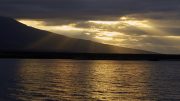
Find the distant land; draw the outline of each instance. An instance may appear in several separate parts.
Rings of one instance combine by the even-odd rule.
[[[1,52],[0,54],[0,58],[4,58],[27,59],[25,58],[32,59],[67,59],[84,60],[140,60],[157,61],[164,60],[173,61],[180,60],[180,55],[170,54],[124,54],[106,53],[71,53],[53,52]]]
[[[51,58],[68,59],[83,59],[83,60],[87,59],[94,60],[94,59],[99,60],[154,60],[152,61],[161,60],[180,60],[180,55],[161,54],[153,52],[135,49],[114,46],[91,41],[89,40],[78,39],[72,38],[57,34],[42,30],[27,26],[11,18],[7,17],[0,17],[0,58],[46,58],[53,59]]]

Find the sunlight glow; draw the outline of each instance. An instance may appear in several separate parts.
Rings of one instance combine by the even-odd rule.
[[[85,29],[81,28],[77,28],[73,26],[76,24],[63,25],[57,26],[59,25],[53,26],[49,26],[45,25],[45,22],[40,20],[30,20],[26,19],[28,20],[17,20],[20,22],[29,26],[30,26],[40,29],[51,31],[53,31],[51,32],[59,30],[66,31],[82,31]]]
[[[129,18],[125,17],[121,17],[120,20],[127,20]]]
[[[152,28],[152,27],[149,21],[147,20],[140,20],[130,17],[122,17],[119,19],[123,22],[122,23],[132,26],[139,27],[148,28]]]
[[[140,20],[133,18],[125,17],[121,17],[119,21],[88,21],[88,22],[101,25],[110,25],[108,26],[113,25],[119,26],[119,28],[123,28],[124,27],[119,25],[124,24],[128,26],[140,27],[147,28],[151,28],[152,27],[149,22],[148,20]]]
[[[121,34],[122,33],[114,32],[101,32],[97,34],[101,35],[106,36],[108,37],[111,37],[116,36]]]
[[[114,24],[114,25],[119,23],[119,21],[88,21],[88,22],[96,24],[101,24],[110,25]]]
[[[44,21],[39,20],[35,20],[25,19],[19,19],[18,21],[22,23],[32,27],[36,27],[44,25]]]
[[[112,37],[100,36],[95,36],[94,38],[107,41],[113,40],[113,38]]]
[[[149,21],[139,21],[127,20],[129,21],[125,21],[123,22],[129,25],[139,27],[149,28],[153,27],[149,25],[148,22]]]
[[[114,39],[116,41],[118,40],[113,38],[115,37],[120,36],[122,36],[125,34],[117,32],[113,32],[103,31],[105,32],[96,33],[96,36],[94,38],[96,39],[108,41],[112,41],[113,43]],[[117,41],[121,41],[124,39],[121,39]]]
[[[51,26],[51,29],[54,30],[61,30],[68,31],[72,30],[77,31],[81,31],[85,30],[81,28],[77,28],[69,25],[63,25],[61,26]]]

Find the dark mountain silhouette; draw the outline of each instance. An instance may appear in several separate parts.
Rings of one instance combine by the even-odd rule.
[[[78,39],[66,37],[67,36],[60,35],[46,31],[41,30],[30,27],[19,22],[11,18],[5,17],[0,17],[0,51],[14,51],[33,52],[62,52],[81,53],[112,53],[131,54],[151,54],[152,52],[145,51],[141,50],[126,48],[120,47],[104,44],[99,43],[87,40]]]

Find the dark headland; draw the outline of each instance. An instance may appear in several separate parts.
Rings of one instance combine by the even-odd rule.
[[[180,60],[180,55],[170,55],[160,54],[153,52],[141,50],[115,46],[104,44],[99,43],[87,40],[79,39],[72,38],[61,35],[38,29],[30,27],[19,22],[11,18],[5,17],[0,17],[0,58],[33,58],[62,59],[87,59],[114,60]]]
[[[9,58],[24,59],[28,58],[29,59],[69,59],[86,60],[145,60],[154,61],[167,60],[171,61],[176,60],[180,60],[180,55],[164,54],[119,54],[109,53],[111,54],[103,53],[71,53],[49,52],[1,52],[0,54],[0,58]]]

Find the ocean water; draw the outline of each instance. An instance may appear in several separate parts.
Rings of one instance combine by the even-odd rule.
[[[50,59],[52,60],[44,59],[39,60],[37,59],[0,59],[0,101],[180,101],[180,61],[154,61],[156,62],[148,61],[126,61],[90,60],[70,60]]]

